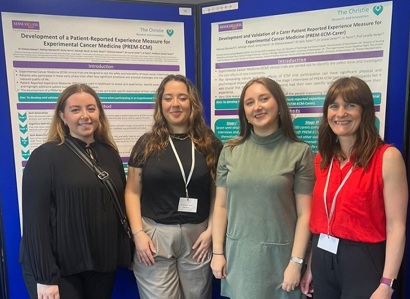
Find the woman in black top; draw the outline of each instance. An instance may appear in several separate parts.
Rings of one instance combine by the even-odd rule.
[[[127,212],[133,233],[136,252],[134,259],[134,273],[136,277],[141,298],[198,299],[211,297],[211,274],[209,266],[210,259],[211,231],[210,215],[214,197],[214,182],[216,163],[222,144],[205,124],[202,105],[197,90],[188,79],[180,75],[169,75],[162,82],[157,91],[153,130],[139,138],[131,154],[125,195]]]
[[[92,170],[65,144],[66,139],[70,139],[87,151],[92,159],[104,170],[108,172],[118,191],[118,197],[123,205],[125,182],[125,177],[122,162],[110,133],[108,121],[98,97],[94,90],[83,84],[76,84],[70,86],[63,91],[57,102],[47,142],[33,151],[24,170],[22,195],[23,207],[23,232],[20,256],[25,282],[31,298],[94,299],[110,298],[115,276],[115,272],[118,266],[130,266],[130,248],[128,239],[121,225],[107,189]]]

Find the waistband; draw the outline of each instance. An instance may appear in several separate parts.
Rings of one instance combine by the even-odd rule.
[[[375,243],[362,242],[349,240],[348,239],[344,239],[333,236],[334,237],[339,239],[339,247],[340,245],[353,246],[364,246],[362,245],[370,246],[374,245],[375,246],[385,246],[386,242],[386,241],[379,242]],[[319,234],[313,234],[312,238],[314,243],[318,243],[317,242],[319,238]]]

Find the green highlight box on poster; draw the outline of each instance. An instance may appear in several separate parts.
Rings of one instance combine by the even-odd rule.
[[[239,119],[220,119],[215,122],[214,129],[214,131],[217,137],[223,142],[236,137],[239,135],[239,128],[240,126]]]

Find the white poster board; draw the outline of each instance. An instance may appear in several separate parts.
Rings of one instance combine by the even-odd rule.
[[[22,172],[31,152],[45,141],[57,98],[63,89],[74,83],[87,83],[99,94],[111,126],[112,133],[119,149],[125,168],[132,148],[138,138],[151,127],[153,120],[154,94],[159,84],[165,76],[171,73],[185,75],[185,54],[184,27],[182,22],[167,22],[111,19],[25,14],[1,12],[2,20],[13,139],[17,185],[21,215],[21,184]]]
[[[212,24],[211,77],[211,124],[218,137],[224,141],[236,137],[239,131],[239,121],[237,115],[238,104],[241,91],[246,82],[253,78],[263,76],[270,77],[279,83],[285,91],[298,137],[310,144],[313,150],[317,152],[317,129],[322,113],[324,98],[330,84],[339,77],[356,76],[366,81],[372,90],[376,107],[377,125],[383,137],[384,127],[392,9],[392,1],[385,2],[294,13],[264,17],[227,21]]]

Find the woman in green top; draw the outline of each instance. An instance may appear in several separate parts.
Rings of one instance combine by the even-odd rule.
[[[221,153],[218,164],[216,183],[217,187],[213,221],[213,256],[211,265],[214,276],[222,280],[222,295],[235,299],[246,298],[271,299],[290,298],[294,299],[302,297],[299,286],[303,261],[310,236],[308,224],[310,215],[311,197],[314,181],[313,153],[308,145],[298,140],[295,133],[284,93],[278,83],[268,78],[256,78],[247,83],[242,92],[238,110],[240,122],[240,137],[227,142]]]

